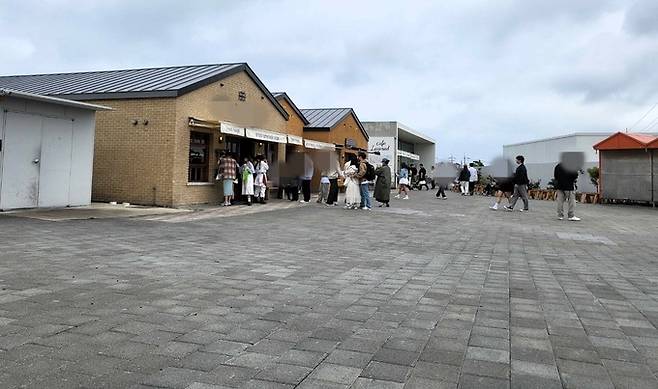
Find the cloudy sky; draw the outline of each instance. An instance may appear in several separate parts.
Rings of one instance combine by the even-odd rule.
[[[301,108],[324,107],[354,107],[361,120],[398,120],[437,139],[439,158],[467,156],[487,160],[500,153],[504,144],[579,131],[611,131],[632,127],[658,100],[658,0],[459,0],[431,1],[288,1],[106,0],[102,1],[0,0],[1,50],[0,75],[21,74],[247,61],[271,91],[286,90]],[[658,107],[632,129],[658,132]]]

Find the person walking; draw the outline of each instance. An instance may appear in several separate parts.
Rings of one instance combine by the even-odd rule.
[[[470,172],[467,165],[465,164],[464,164],[462,169],[459,174],[458,180],[460,184],[461,194],[462,196],[466,196],[469,192],[469,188]]]
[[[331,164],[332,168],[329,172],[329,179],[330,185],[329,192],[326,203],[329,207],[329,205],[338,206],[338,193],[339,195],[338,179],[343,175],[342,171],[339,166],[339,162],[335,153],[331,153]]]
[[[349,154],[348,159],[344,167],[344,178],[346,190],[345,191],[345,209],[358,209],[361,201],[360,190],[360,182],[357,176],[359,169],[359,164],[356,157],[352,154]]]
[[[503,198],[506,198],[508,201],[508,205],[510,202],[510,198],[514,190],[514,185],[511,180],[507,180],[499,184],[496,181],[496,185],[495,199],[494,203],[489,208],[493,210],[498,210]]]
[[[429,191],[430,189],[427,180],[427,171],[423,164],[422,163],[419,165],[417,186],[418,190],[422,190],[422,187],[424,187]]]
[[[434,165],[432,165],[430,169],[430,175],[429,179],[432,191],[433,190],[436,188],[436,169]]]
[[[575,183],[578,178],[578,171],[571,171],[565,168],[562,163],[558,163],[555,167],[554,172],[555,188],[557,192],[557,215],[559,220],[564,220],[564,203],[567,202],[567,216],[569,221],[578,221],[582,220],[574,215],[575,207]]]
[[[399,174],[399,187],[398,194],[395,196],[396,200],[400,198],[402,191],[406,195],[401,199],[408,200],[409,198],[408,194],[410,181],[409,180],[409,170],[407,164],[404,162],[402,162],[401,167]]]
[[[360,208],[364,210],[371,210],[371,201],[369,193],[369,187],[370,181],[375,179],[375,170],[373,166],[367,161],[367,154],[361,150],[358,154],[359,168],[358,172],[357,177],[360,181],[360,193],[361,199],[360,204]]]
[[[478,181],[478,172],[476,168],[475,167],[474,163],[470,163],[468,170],[469,170],[469,195],[472,196],[474,195],[474,190],[476,185]]]
[[[386,206],[384,207],[389,207],[391,187],[391,171],[389,165],[388,167],[390,161],[386,158],[382,158],[382,166],[378,167],[375,171],[376,179],[374,191],[374,199],[380,203],[379,207]]]
[[[514,188],[514,192],[511,201],[509,205],[504,207],[507,211],[513,211],[515,205],[519,197],[521,197],[524,203],[524,207],[521,211],[529,211],[529,203],[527,191],[527,187],[529,183],[529,180],[527,174],[527,170],[524,164],[525,159],[522,155],[518,155],[516,158],[517,167],[514,174],[513,180]]]
[[[253,164],[249,158],[245,156],[244,162],[240,169],[242,180],[242,195],[247,197],[247,205],[250,206],[252,205],[252,197],[255,193],[254,186],[254,177],[255,169]]]
[[[237,161],[228,153],[222,152],[222,153],[218,162],[218,178],[220,178],[222,182],[224,201],[223,206],[230,206],[234,196],[234,182],[237,177],[237,172],[239,168]]]
[[[267,173],[269,169],[269,166],[263,155],[256,156],[257,161],[255,167],[255,176],[254,181],[256,202],[263,204],[266,204],[265,200],[267,187]]]
[[[301,182],[303,198],[300,202],[305,203],[310,202],[311,194],[311,181],[313,176],[314,170],[314,165],[312,160],[310,156],[305,153],[304,156],[304,172],[302,177],[301,175]]]

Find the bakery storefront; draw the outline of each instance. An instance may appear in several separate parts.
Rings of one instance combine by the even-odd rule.
[[[194,118],[189,118],[190,134],[190,152],[188,182],[207,182],[208,172],[212,172],[212,178],[218,174],[217,162],[222,151],[230,152],[234,154],[239,164],[243,164],[244,158],[253,158],[258,155],[264,155],[271,168],[268,175],[271,183],[275,186],[278,180],[276,169],[279,162],[286,150],[304,148],[304,138],[283,133],[259,128],[243,127],[233,123]],[[239,194],[241,186],[235,187]],[[203,131],[196,133],[195,128]]]

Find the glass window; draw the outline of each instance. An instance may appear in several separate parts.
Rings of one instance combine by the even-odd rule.
[[[195,132],[191,132],[190,135],[189,161],[188,182],[209,182],[209,154],[210,134]]]

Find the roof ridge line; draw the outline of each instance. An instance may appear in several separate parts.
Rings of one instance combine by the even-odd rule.
[[[190,65],[177,65],[169,66],[137,68],[121,69],[107,70],[85,71],[58,72],[54,73],[21,74],[5,75],[0,75],[0,78],[15,77],[22,77],[29,76],[33,77],[38,76],[54,76],[59,75],[82,74],[94,74],[117,72],[131,71],[142,70],[165,69],[170,69],[192,67],[222,66],[235,65],[246,65],[248,62],[236,62],[232,63],[214,63]]]

